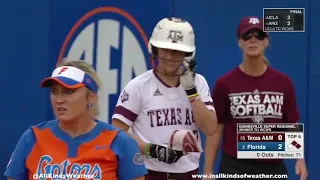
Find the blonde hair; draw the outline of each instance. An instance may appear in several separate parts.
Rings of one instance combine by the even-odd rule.
[[[75,67],[82,70],[83,71],[89,75],[94,80],[100,90],[101,84],[101,82],[95,70],[92,66],[88,64],[83,60],[73,60],[71,61],[66,61],[59,65],[60,66],[70,66]],[[97,117],[99,114],[99,105],[98,98],[97,96],[97,100],[94,102],[90,112],[93,117]],[[90,91],[89,89],[88,92]]]
[[[270,65],[269,61],[264,55],[263,61],[266,65]]]

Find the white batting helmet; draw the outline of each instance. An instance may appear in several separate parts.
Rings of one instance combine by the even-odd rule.
[[[155,55],[154,48],[152,47],[159,48],[170,49],[185,52],[189,54],[190,57],[190,55],[194,56],[195,52],[195,37],[193,29],[190,23],[186,21],[179,18],[171,17],[173,18],[165,18],[159,21],[155,27],[153,31],[152,35],[149,41],[148,49],[151,54]]]

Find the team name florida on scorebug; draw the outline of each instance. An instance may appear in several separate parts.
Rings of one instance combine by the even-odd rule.
[[[95,179],[94,176],[95,175],[84,175],[80,174],[80,175],[69,174],[61,175],[63,174],[58,175],[50,174],[34,174],[33,177],[33,179],[41,180],[48,179]]]

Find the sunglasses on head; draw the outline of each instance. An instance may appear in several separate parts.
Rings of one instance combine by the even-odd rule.
[[[250,40],[253,36],[257,39],[260,40],[264,40],[267,36],[267,34],[265,32],[261,31],[254,31],[250,32],[250,31],[242,35],[241,36],[241,40],[242,38],[245,42],[246,41]]]

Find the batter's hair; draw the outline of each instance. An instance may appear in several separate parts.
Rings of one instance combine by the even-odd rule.
[[[95,70],[92,66],[88,64],[83,60],[67,60],[69,61],[65,61],[61,64],[58,66],[70,66],[75,67],[83,71],[89,75],[94,80],[98,87],[99,90],[101,87],[101,81],[98,76]],[[97,96],[97,100],[94,102],[90,112],[92,116],[96,118],[99,114],[99,107],[98,98]],[[89,90],[88,88],[88,92],[92,92]]]

